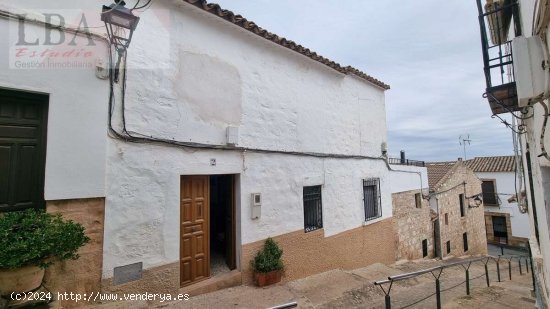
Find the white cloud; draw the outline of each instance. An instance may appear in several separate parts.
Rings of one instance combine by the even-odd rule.
[[[302,0],[281,0],[277,1],[259,0],[217,0],[220,5],[253,21],[272,32],[297,42],[341,64],[354,66],[391,85],[392,89],[386,93],[387,112],[390,153],[397,153],[401,149],[406,149],[409,158],[421,160],[452,160],[464,154],[458,142],[459,135],[469,133],[472,141],[467,150],[467,156],[500,155],[512,153],[511,132],[496,119],[492,119],[488,102],[481,96],[485,89],[476,2],[468,1],[437,1],[433,0],[413,1],[386,0],[382,1]]]

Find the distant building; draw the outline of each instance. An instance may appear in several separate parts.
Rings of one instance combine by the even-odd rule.
[[[461,161],[456,162],[446,162],[426,163],[425,167],[401,166],[393,168],[402,170],[398,177],[397,170],[390,174],[392,181],[396,181],[392,186],[392,195],[394,226],[396,233],[396,259],[414,259],[483,254],[487,254],[483,205],[475,205],[475,197],[481,195],[481,182],[472,171]],[[409,177],[405,176],[403,170],[408,171]],[[426,173],[428,180],[426,184],[425,177]]]
[[[481,182],[471,169],[467,167],[461,159],[455,162],[440,162],[426,163],[430,190],[429,195],[429,203],[435,214],[434,225],[435,251],[439,257],[453,256],[483,254],[487,254],[487,244],[485,228],[483,203],[476,204],[476,199],[481,193]]]
[[[477,176],[482,182],[483,202],[485,209],[485,218],[487,238],[487,243],[498,244],[503,244],[517,246],[527,246],[530,233],[529,222],[529,218],[525,210],[519,208],[516,198],[508,202],[508,199],[515,197],[517,191],[520,190],[516,172],[516,164],[514,156],[496,156],[494,157],[478,157],[465,161],[466,165],[472,169]]]

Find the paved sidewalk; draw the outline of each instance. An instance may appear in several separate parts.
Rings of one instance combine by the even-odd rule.
[[[383,279],[391,275],[429,268],[449,261],[423,260],[422,261],[400,262],[390,266],[378,264],[350,271],[334,270],[294,281],[263,288],[251,286],[242,286],[226,289],[211,293],[192,297],[189,301],[184,301],[160,304],[141,302],[104,304],[99,306],[104,309],[119,308],[213,308],[264,308],[296,301],[299,308],[384,308],[384,295],[380,288],[373,285],[374,281]],[[518,269],[513,269],[513,281],[508,280],[507,264],[501,264],[502,282],[498,283],[495,264],[490,264],[491,287],[486,287],[483,264],[477,262],[470,267],[471,285],[471,296],[466,296],[464,280],[464,270],[461,266],[446,269],[441,277],[443,308],[534,308],[534,303],[530,293],[531,278],[530,273],[525,273],[520,277]],[[402,281],[393,285],[391,294],[392,300],[392,308],[435,308],[435,282],[433,276],[429,273],[409,280]]]

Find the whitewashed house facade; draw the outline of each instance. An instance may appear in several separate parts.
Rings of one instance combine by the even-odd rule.
[[[520,207],[516,198],[516,191],[520,190],[518,184],[520,181],[516,178],[521,176],[516,174],[516,158],[513,156],[494,156],[492,157],[478,157],[465,161],[466,165],[473,170],[476,175],[482,182],[482,195],[485,213],[485,218],[487,238],[487,242],[492,244],[517,246],[526,247],[530,236],[529,218],[525,208]]]
[[[335,268],[354,268],[377,262],[391,263],[395,256],[389,167],[384,156],[387,142],[384,95],[389,86],[351,67],[343,67],[303,47],[268,32],[241,17],[200,0],[156,1],[142,15],[128,51],[125,98],[120,95],[124,76],[113,88],[114,98],[109,105],[110,82],[104,72],[110,56],[100,20],[98,1],[47,1],[40,3],[25,1],[0,1],[0,28],[10,39],[1,41],[0,58],[5,59],[0,70],[1,107],[17,108],[27,95],[48,117],[38,125],[47,133],[37,143],[44,146],[44,154],[33,159],[44,161],[44,196],[37,195],[37,203],[84,223],[94,241],[82,250],[81,260],[52,269],[48,275],[53,289],[146,292],[207,291],[214,288],[251,281],[250,260],[267,237],[274,237],[283,248],[287,280]],[[76,36],[79,48],[91,51],[79,68],[54,68],[45,65],[29,69],[20,67],[31,55],[20,52],[21,27],[25,27],[26,42],[39,41],[39,45],[23,48],[43,48],[48,20],[43,12],[57,12],[68,21],[60,31],[72,39],[74,28],[81,27],[84,12],[89,33],[82,31]],[[115,135],[147,137],[148,141],[138,142],[119,139]],[[75,277],[62,275],[72,269],[86,270]],[[60,49],[72,47],[67,43],[54,48]],[[13,210],[9,200],[4,209]]]

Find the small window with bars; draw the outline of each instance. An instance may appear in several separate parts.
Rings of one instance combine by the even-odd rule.
[[[428,240],[426,239],[425,238],[422,242],[422,247],[423,257],[427,257],[428,255]]]
[[[422,208],[422,198],[421,193],[416,193],[415,196],[415,204],[416,208]]]
[[[465,201],[464,194],[459,194],[459,199],[460,211],[461,217],[464,217],[465,215]]]
[[[319,229],[323,228],[322,209],[322,204],[321,185],[317,186],[309,186],[303,188],[304,217],[304,229],[306,233]]]
[[[373,220],[382,216],[381,209],[380,183],[380,178],[371,178],[369,179],[364,179],[363,182],[364,204],[365,221]]]
[[[482,183],[482,190],[483,202],[485,206],[498,206],[499,204],[499,200],[498,195],[496,191],[496,181],[494,180],[483,180]]]

